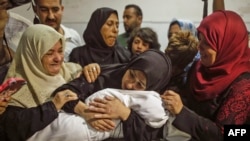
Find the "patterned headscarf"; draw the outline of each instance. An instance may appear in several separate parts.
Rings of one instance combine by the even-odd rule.
[[[86,29],[83,34],[83,38],[86,44],[88,44],[93,48],[98,49],[102,49],[104,48],[105,50],[109,49],[113,49],[109,47],[108,47],[105,42],[101,34],[101,29],[103,25],[104,25],[106,21],[112,13],[116,14],[118,18],[118,14],[116,10],[110,8],[104,7],[96,9],[94,12],[93,12],[86,28]]]
[[[195,36],[197,36],[197,30],[195,24],[191,21],[190,20],[178,19],[174,18],[170,23],[171,26],[174,22],[177,22],[179,25],[182,31],[189,31]]]

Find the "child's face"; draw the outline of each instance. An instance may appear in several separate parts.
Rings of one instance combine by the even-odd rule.
[[[135,54],[139,54],[149,49],[150,47],[149,43],[144,42],[140,37],[136,36],[133,41],[132,44],[132,53]]]

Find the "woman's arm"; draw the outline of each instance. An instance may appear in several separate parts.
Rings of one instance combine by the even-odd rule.
[[[67,89],[72,91],[77,94],[78,98],[77,100],[73,101],[71,101],[67,103],[63,106],[63,110],[70,113],[75,113],[74,108],[75,110],[75,106],[80,102],[78,101],[84,101],[92,92],[94,85],[88,83],[84,77],[85,76],[81,76],[73,80],[68,83],[61,86],[54,91],[52,95],[53,96],[58,92],[62,91]]]
[[[36,132],[44,128],[45,127],[55,119],[58,115],[57,110],[55,106],[52,102],[47,102],[40,106],[32,108],[23,108],[12,106],[8,106],[4,114],[1,115],[1,125],[4,131],[5,136],[10,140],[17,140],[15,141],[22,140],[26,140]]]
[[[176,117],[172,124],[178,129],[191,135],[192,139],[194,140],[211,141],[224,139],[221,137],[223,137],[219,129],[214,122],[211,121],[205,118],[198,115],[184,106],[181,99],[180,95],[170,90],[166,90],[162,96],[161,96],[163,100],[165,108],[171,112]]]
[[[23,108],[9,105],[6,110],[2,115],[0,115],[1,122],[0,126],[3,130],[3,134],[2,135],[6,136],[7,140],[15,140],[17,141],[22,140],[26,140],[36,132],[44,128],[52,122],[58,116],[58,112],[65,103],[69,101],[77,99],[76,94],[75,94],[68,90],[66,90],[56,94],[52,101],[47,102],[39,106],[31,108]]]
[[[185,106],[177,116],[176,114],[176,118],[173,122],[173,125],[177,128],[191,135],[193,140],[212,141],[219,140],[217,141],[223,140],[223,136],[220,129],[218,127],[214,122],[210,120],[198,115],[186,107]]]
[[[250,110],[249,112],[250,106],[250,77],[249,73],[246,73],[241,76],[236,81],[232,83],[228,90],[224,94],[226,97],[219,107],[213,121],[198,115],[194,112],[185,107],[182,107],[179,113],[173,111],[178,111],[180,110],[172,110],[173,114],[175,114],[176,118],[173,123],[174,126],[179,129],[190,134],[194,140],[210,141],[219,140],[223,140],[224,125],[235,124],[235,125],[244,124],[248,123],[249,116]],[[170,106],[174,103],[178,105],[178,101],[180,102],[180,100],[170,100],[172,98],[163,98],[166,106],[166,108],[177,107],[179,106]],[[179,97],[179,95],[171,91],[173,97]]]
[[[53,95],[58,92],[68,89],[76,93],[79,99],[77,100],[71,101],[67,103],[63,106],[63,109],[65,112],[72,113],[79,115],[85,119],[91,126],[97,130],[107,131],[112,130],[114,129],[115,125],[115,124],[112,120],[108,119],[96,119],[93,115],[95,114],[94,113],[89,111],[88,108],[88,106],[82,101],[85,101],[86,98],[93,93],[94,85],[90,83],[87,82],[84,76],[80,76],[79,78],[75,79],[68,83],[63,85],[57,89],[53,92]]]

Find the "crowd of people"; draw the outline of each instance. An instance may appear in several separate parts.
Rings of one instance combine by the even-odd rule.
[[[103,140],[108,141],[224,141],[224,125],[239,125],[250,124],[250,60],[249,33],[241,16],[237,12],[224,9],[224,0],[213,0],[213,12],[202,19],[197,28],[190,20],[174,18],[168,27],[168,44],[164,52],[161,51],[157,33],[150,27],[141,27],[143,20],[143,14],[140,6],[133,4],[126,4],[123,15],[125,33],[119,33],[119,20],[117,10],[107,7],[98,7],[91,15],[82,37],[72,28],[67,27],[62,24],[63,10],[62,0],[0,0],[0,81],[1,85],[0,96],[0,141],[34,141],[39,140],[62,141],[99,141]],[[35,17],[33,23],[22,17],[8,11],[8,9],[31,2]],[[9,80],[15,80],[11,86]]]

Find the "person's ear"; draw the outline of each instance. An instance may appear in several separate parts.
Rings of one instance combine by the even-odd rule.
[[[61,6],[61,10],[64,11],[64,6]]]
[[[142,21],[142,16],[138,16],[138,20],[140,23],[141,25]]]

